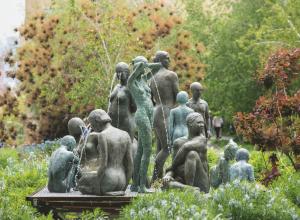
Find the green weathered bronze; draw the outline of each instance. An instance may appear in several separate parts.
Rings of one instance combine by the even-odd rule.
[[[221,156],[216,166],[212,167],[210,171],[210,176],[211,186],[215,188],[219,187],[219,185],[224,184],[230,181],[229,168],[230,170],[230,161],[232,161],[235,157],[236,153],[238,149],[238,146],[231,138],[226,146],[225,145],[224,152],[224,156]]]
[[[79,161],[79,158],[75,156],[73,152],[72,152],[76,145],[75,137],[68,135],[63,137],[60,141],[61,146],[51,154],[48,171],[48,188],[49,192],[65,193],[70,191],[70,189],[75,187],[75,176],[76,172],[75,172],[77,165]]]
[[[232,181],[236,179],[242,180],[246,180],[250,182],[251,182],[255,180],[254,176],[254,172],[253,167],[252,165],[248,163],[250,155],[247,149],[241,148],[236,153],[236,160],[237,162],[233,164],[230,168],[230,181]]]
[[[177,139],[188,135],[188,130],[186,120],[187,116],[192,112],[194,112],[194,110],[188,107],[187,106],[186,104],[188,100],[188,96],[187,92],[183,91],[182,91],[177,94],[177,96],[176,100],[179,105],[179,106],[171,110],[169,120],[169,135],[170,145],[173,146],[174,141]],[[175,156],[173,150],[173,160]]]
[[[153,111],[153,105],[151,99],[151,90],[147,84],[147,80],[148,80],[158,71],[161,66],[161,63],[148,63],[147,59],[142,56],[137,56],[133,61],[134,69],[128,80],[128,87],[135,101],[137,108],[135,115],[135,120],[138,132],[138,146],[137,153],[134,160],[134,164],[133,183],[131,186],[131,191],[144,193],[147,192],[146,186],[147,176],[147,172],[150,160],[152,140]]]

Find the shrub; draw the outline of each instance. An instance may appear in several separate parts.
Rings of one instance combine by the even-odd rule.
[[[221,213],[223,217],[233,219],[241,219],[245,220],[258,219],[268,219],[272,220],[277,219],[299,219],[299,209],[286,198],[279,188],[275,190],[268,190],[261,185],[255,183],[241,182],[237,180],[232,183],[224,185],[220,187],[220,188],[210,193],[213,199],[211,203],[212,209],[214,212]]]
[[[283,190],[282,191],[288,199],[299,207],[300,207],[300,174],[298,173],[292,172],[288,172],[286,173],[282,173],[282,177],[281,175],[277,180],[272,183],[271,187],[276,190],[279,189]]]
[[[209,201],[205,196],[200,194],[196,194],[192,191],[177,191],[173,190],[171,191],[166,191],[150,194],[151,195],[140,196],[133,200],[132,204],[124,208],[121,214],[120,219],[131,219],[135,220],[140,219],[144,219],[148,220],[155,219],[203,219],[212,218],[211,214],[205,209]]]
[[[0,170],[1,168],[4,169],[8,164],[10,159],[11,160],[17,160],[18,158],[18,154],[16,150],[15,149],[7,148],[1,148],[0,151]]]

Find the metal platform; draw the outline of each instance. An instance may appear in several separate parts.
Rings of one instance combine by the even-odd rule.
[[[88,195],[84,195],[77,191],[73,191],[68,193],[50,193],[46,186],[31,195],[26,197],[26,200],[31,202],[33,207],[37,208],[38,211],[43,214],[48,214],[51,210],[55,219],[64,219],[60,213],[73,212],[80,212],[92,210],[96,208],[99,208],[110,215],[117,216],[120,212],[122,208],[126,205],[130,204],[132,199],[137,196],[137,193],[133,193],[129,191],[126,191],[124,196],[102,196]]]

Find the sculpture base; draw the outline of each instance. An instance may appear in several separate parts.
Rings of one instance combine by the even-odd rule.
[[[43,214],[48,214],[51,210],[55,219],[63,219],[61,213],[72,212],[80,212],[87,211],[99,208],[111,216],[117,216],[120,212],[123,206],[130,204],[132,199],[137,196],[137,193],[126,191],[124,196],[107,196],[85,195],[82,194],[78,191],[72,191],[68,193],[50,193],[46,186],[31,195],[26,197],[26,200],[31,202],[32,206],[38,209],[39,212]]]

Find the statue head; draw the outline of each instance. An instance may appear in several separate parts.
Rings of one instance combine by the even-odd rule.
[[[130,73],[129,66],[129,65],[124,62],[119,62],[116,66],[116,70],[115,68],[117,79],[120,80],[120,81],[122,85],[126,85],[127,83],[128,78]]]
[[[135,57],[132,61],[133,66],[134,65],[140,62],[147,63],[148,63],[148,60],[143,56],[139,56]]]
[[[186,104],[188,101],[188,96],[187,92],[183,91],[181,91],[177,94],[176,99],[176,101],[180,104]]]
[[[237,150],[238,150],[238,145],[231,139],[230,139],[228,144],[225,147],[224,152],[224,156],[226,160],[233,160],[235,158]]]
[[[204,119],[202,115],[200,113],[196,112],[192,112],[187,116],[186,120],[189,133],[190,134],[188,135],[197,136],[204,132]]]
[[[100,109],[96,109],[91,112],[88,117],[88,120],[91,125],[92,129],[97,132],[99,132],[103,131],[106,127],[106,125],[111,123],[111,119],[110,117],[104,110]]]
[[[194,99],[197,99],[201,97],[201,94],[203,90],[203,86],[198,82],[193,82],[190,86],[191,91]]]
[[[236,161],[241,161],[243,160],[248,161],[250,157],[249,152],[247,149],[242,148],[238,150],[237,149],[236,156]]]
[[[61,145],[66,146],[68,151],[73,151],[73,149],[74,149],[76,145],[76,141],[74,137],[70,135],[68,135],[64,136],[62,139],[61,137],[60,143]]]
[[[73,117],[75,118],[71,118],[68,122],[68,130],[69,134],[73,136],[74,137],[80,137],[84,128],[86,127],[84,122],[83,121],[83,120],[78,117]]]
[[[164,68],[168,69],[170,62],[170,60],[169,53],[165,51],[157,51],[153,60],[153,62],[157,63],[160,62]]]

